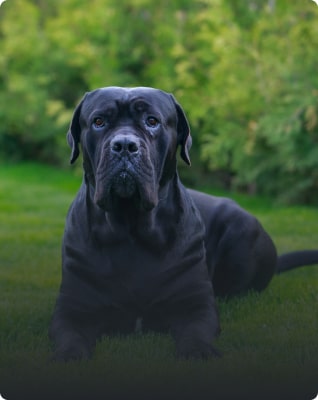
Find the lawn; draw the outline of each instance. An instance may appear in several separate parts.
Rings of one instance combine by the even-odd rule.
[[[229,399],[313,399],[318,391],[318,266],[306,267],[275,277],[268,289],[261,294],[251,293],[246,297],[219,302],[222,333],[216,344],[223,354],[223,358],[206,361],[177,361],[174,357],[174,346],[170,336],[148,335],[132,335],[128,337],[104,338],[97,346],[94,358],[89,361],[61,365],[50,362],[51,351],[47,330],[60,282],[60,247],[66,212],[81,181],[81,174],[32,164],[23,164],[18,166],[0,165],[0,394],[7,399],[48,399],[58,394],[60,399],[91,398],[113,399],[116,395],[126,393],[130,399],[138,394],[139,398],[166,398],[181,395],[194,398]],[[234,196],[239,203],[257,216],[274,239],[279,252],[318,247],[318,210],[313,208],[276,206],[267,200],[242,196]]]

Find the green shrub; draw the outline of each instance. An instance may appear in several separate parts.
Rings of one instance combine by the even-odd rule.
[[[79,0],[58,0],[53,3],[17,0],[4,2],[0,10],[0,157],[14,159],[35,159],[48,162],[62,163],[66,156],[65,135],[75,105],[86,91],[102,86],[155,86],[174,93],[188,115],[194,136],[194,149],[212,175],[224,179],[227,186],[270,195],[286,202],[318,203],[318,161],[317,152],[318,130],[318,77],[316,69],[316,51],[318,44],[317,6],[312,2],[269,1],[224,2],[217,0],[162,0],[155,2],[148,0],[94,0],[86,4]],[[198,181],[198,169],[194,169],[192,181]]]

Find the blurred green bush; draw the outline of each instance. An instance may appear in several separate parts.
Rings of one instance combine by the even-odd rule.
[[[195,158],[201,157],[201,167],[193,170],[197,180],[205,170],[227,187],[273,196],[285,202],[318,203],[318,76],[317,71],[318,25],[318,7],[312,2],[291,2],[287,0],[248,0],[244,2],[213,0],[156,0],[92,0],[88,2],[77,0],[57,0],[53,2],[18,0],[9,0],[0,7],[0,158],[14,160],[34,159],[51,163],[65,163],[68,158],[65,134],[75,105],[86,91],[102,86],[154,86],[173,93],[185,109],[192,127]]]

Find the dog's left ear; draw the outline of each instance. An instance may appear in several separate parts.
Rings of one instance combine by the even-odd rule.
[[[70,125],[69,129],[67,133],[67,141],[72,150],[70,162],[72,164],[75,162],[79,155],[80,151],[79,152],[79,147],[81,132],[80,122],[79,122],[82,105],[86,96],[86,94],[81,101],[77,106],[75,109]]]
[[[189,153],[192,143],[192,139],[190,133],[190,127],[188,121],[182,108],[180,104],[176,101],[174,97],[172,96],[174,103],[176,108],[178,121],[177,122],[178,143],[181,147],[180,155],[184,162],[190,166],[191,164]]]

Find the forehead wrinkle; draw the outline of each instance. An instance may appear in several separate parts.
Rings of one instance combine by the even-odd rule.
[[[144,102],[147,107],[145,108],[151,108],[155,107],[162,112],[162,108],[166,106],[169,109],[173,109],[173,103],[170,95],[158,89],[143,87],[124,88],[118,87],[104,87],[88,93],[85,109],[83,113],[87,119],[93,111],[106,109],[110,105],[125,109],[129,108],[132,104],[138,101]]]

